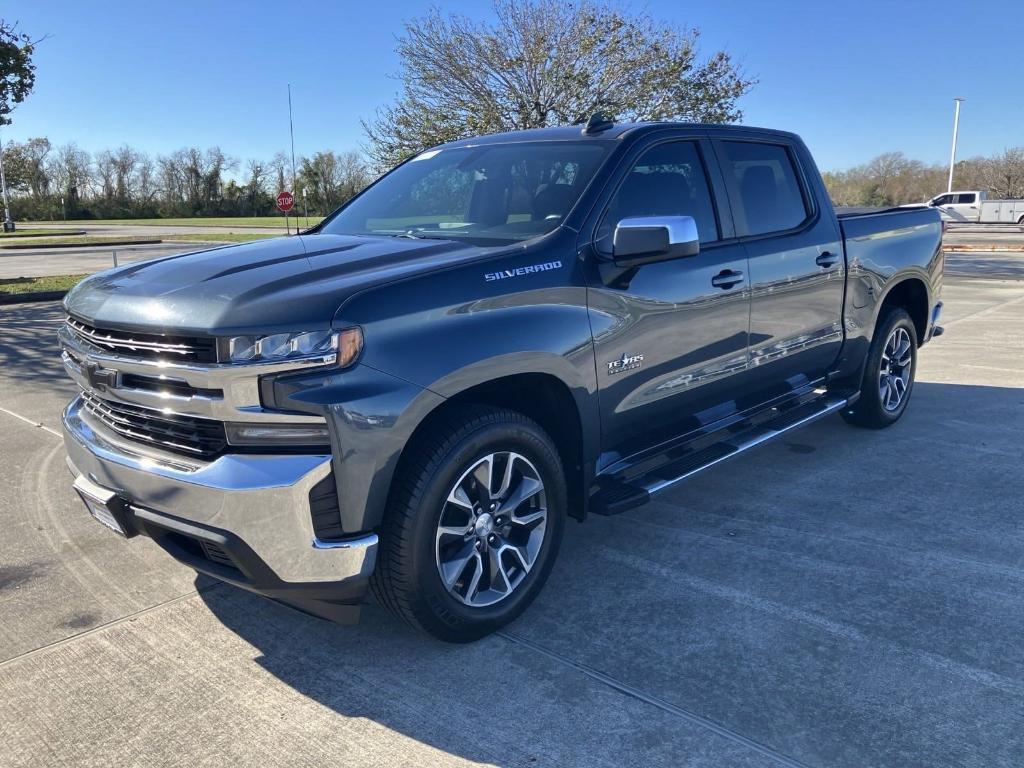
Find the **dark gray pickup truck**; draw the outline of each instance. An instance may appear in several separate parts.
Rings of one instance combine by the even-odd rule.
[[[883,428],[900,419],[911,396],[919,347],[938,334],[943,263],[939,214],[927,208],[836,216],[808,150],[795,134],[749,128],[679,124],[615,124],[595,118],[587,126],[543,129],[464,140],[425,151],[387,174],[312,230],[297,236],[218,248],[121,267],[84,280],[64,300],[68,318],[59,333],[66,369],[82,390],[63,414],[65,441],[76,488],[95,518],[126,537],[143,534],[198,571],[338,621],[353,620],[368,591],[401,618],[447,641],[471,641],[509,622],[535,598],[552,568],[567,519],[620,513],[695,473],[831,413],[863,427]]]

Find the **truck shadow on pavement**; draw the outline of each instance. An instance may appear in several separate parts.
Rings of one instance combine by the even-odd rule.
[[[595,707],[594,719],[563,734],[561,725],[590,700],[579,680],[560,670],[552,670],[542,657],[530,657],[497,635],[471,645],[447,645],[413,631],[375,605],[366,605],[358,626],[339,626],[232,587],[201,591],[202,600],[222,624],[256,649],[255,663],[294,690],[346,719],[339,727],[342,734],[358,727],[357,719],[369,719],[396,734],[445,753],[441,755],[385,737],[349,756],[360,765],[388,744],[401,750],[403,765],[461,765],[463,760],[502,766],[628,765],[627,756],[613,757],[603,739],[601,720],[614,714]],[[583,759],[593,750],[608,757]]]
[[[200,596],[219,621],[256,650],[255,662],[290,687],[346,718],[365,718],[454,756],[502,765],[695,765],[750,764],[867,765],[1017,765],[1024,748],[1018,717],[1024,702],[1024,569],[1019,440],[1024,428],[1024,388],[917,383],[912,406],[901,423],[883,433],[846,428],[837,416],[803,430],[795,448],[766,447],[625,514],[570,526],[550,584],[510,631],[464,647],[442,644],[405,627],[374,604],[365,608],[360,626],[338,627],[235,589],[208,589]],[[674,713],[598,683],[573,663],[593,667],[637,691],[678,708]],[[781,759],[750,752],[748,738]],[[739,737],[700,725],[702,719]]]
[[[57,331],[65,316],[60,302],[47,302],[6,306],[0,306],[0,368],[5,378],[29,385],[37,385],[48,390],[57,390],[66,394],[68,400],[77,392],[77,388],[65,372],[61,359]]]

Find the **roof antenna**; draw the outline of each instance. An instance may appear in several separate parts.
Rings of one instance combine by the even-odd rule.
[[[583,135],[595,134],[600,133],[610,128],[614,125],[614,121],[601,112],[596,112],[591,115],[582,131]]]

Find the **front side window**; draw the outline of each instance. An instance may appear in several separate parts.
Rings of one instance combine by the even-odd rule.
[[[950,194],[946,194],[934,199],[932,203],[933,206],[942,206],[951,204],[954,200],[955,196]]]
[[[800,226],[810,214],[790,152],[784,145],[755,142],[724,141],[720,144],[722,155],[721,160],[723,173],[732,180],[732,204],[739,235],[753,236],[789,230]]]
[[[326,222],[321,231],[332,234],[383,235],[459,240],[483,246],[508,244],[544,235],[557,227],[573,207],[607,153],[607,142],[529,142],[429,150],[394,170]]]
[[[695,143],[691,141],[676,141],[657,145],[645,151],[636,162],[617,190],[598,229],[597,244],[601,251],[610,253],[614,227],[623,219],[633,217],[656,216],[692,216],[696,222],[701,243],[712,242],[720,237],[706,173]]]

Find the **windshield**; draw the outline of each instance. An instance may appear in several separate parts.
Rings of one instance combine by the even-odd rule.
[[[425,152],[391,172],[328,221],[320,231],[331,234],[384,235],[469,241],[478,245],[502,245],[533,238],[554,230],[574,205],[607,152],[605,143],[587,142],[538,142],[440,149]]]

